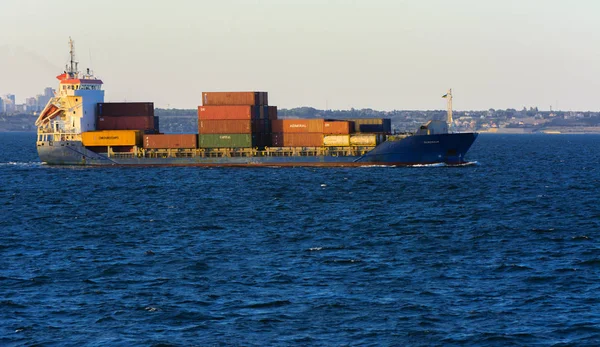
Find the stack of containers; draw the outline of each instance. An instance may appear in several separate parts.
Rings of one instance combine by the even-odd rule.
[[[154,107],[152,102],[138,102],[134,103],[97,103],[97,109],[96,130],[138,130],[150,134],[159,132],[158,125],[158,117],[154,117]]]
[[[324,130],[324,119],[286,119],[284,120],[273,120],[271,124],[272,136],[272,145],[275,147],[319,147],[323,146]]]
[[[264,147],[269,145],[268,136],[270,128],[269,118],[268,96],[267,92],[203,92],[203,106],[198,106],[198,147],[203,148],[237,148]]]
[[[353,119],[347,119],[353,122],[354,126],[353,132],[360,133],[368,133],[387,134],[391,134],[391,119],[387,118],[357,118]]]
[[[324,134],[323,145],[327,147],[338,147],[350,146],[350,134],[354,126],[353,122],[347,121],[324,121]]]
[[[350,146],[375,146],[382,142],[386,135],[391,134],[391,119],[385,118],[366,118],[362,119],[357,118],[348,120],[353,122],[353,126],[352,133],[349,138]]]

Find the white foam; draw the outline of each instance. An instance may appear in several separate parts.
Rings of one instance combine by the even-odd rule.
[[[390,168],[397,167],[396,165],[361,165],[360,168]]]
[[[419,168],[426,167],[442,167],[449,166],[445,163],[435,163],[433,164],[421,164],[409,165],[409,167]]]
[[[39,162],[3,162],[5,163],[0,163],[0,167],[4,166],[9,167],[37,167],[42,165],[45,163]]]
[[[421,168],[426,167],[424,168],[431,167],[454,167],[475,166],[480,164],[476,161],[472,161],[474,162],[467,162],[459,164],[436,163],[432,164],[420,164],[410,165],[409,167],[417,168]]]

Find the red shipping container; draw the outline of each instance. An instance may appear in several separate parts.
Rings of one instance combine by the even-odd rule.
[[[202,101],[204,106],[211,106],[234,105],[256,105],[258,100],[258,94],[254,92],[202,92]]]
[[[258,109],[251,106],[241,105],[234,106],[198,106],[198,120],[248,120],[258,118]]]
[[[277,106],[268,106],[268,118],[271,120],[277,120]]]
[[[277,133],[323,133],[324,125],[324,119],[286,119],[284,120],[272,120],[271,126],[272,132]]]
[[[323,132],[326,134],[334,134],[345,135],[349,134],[351,129],[351,125],[350,122],[346,121],[325,121],[324,124],[324,128]]]
[[[185,148],[197,148],[197,134],[157,134],[155,135],[144,135],[143,140],[143,147],[151,149],[162,149]]]
[[[323,146],[323,133],[272,133],[272,147],[319,147]]]
[[[97,116],[111,116],[115,117],[126,116],[134,116],[149,117],[154,116],[154,106],[152,102],[124,102],[120,103],[97,103]]]
[[[151,131],[155,130],[154,116],[101,116],[97,118],[96,130],[144,130]]]
[[[199,120],[198,124],[199,130],[199,134],[245,134],[252,132],[251,120]]]

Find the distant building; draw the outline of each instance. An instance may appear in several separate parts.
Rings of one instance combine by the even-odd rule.
[[[26,105],[24,104],[18,104],[20,105],[15,105],[14,108],[13,112],[21,113],[25,113],[26,111]]]
[[[55,94],[55,90],[50,87],[48,87],[44,89],[44,94],[42,95],[38,95],[36,96],[37,102],[37,109],[34,111],[41,111]]]
[[[41,109],[43,109],[49,100],[50,99],[43,95],[38,95],[35,97],[36,101],[36,105],[37,107],[35,111],[41,111]]]
[[[2,97],[4,106],[4,112],[8,114],[15,112],[15,95],[11,94],[6,94],[6,95]]]
[[[4,98],[9,100],[13,102],[12,103],[14,106],[16,103],[16,98],[14,94],[6,94]]]
[[[44,89],[44,96],[49,98],[47,99],[53,98],[55,94],[55,90],[53,88],[49,87],[48,87]]]
[[[52,87],[44,88],[43,94],[39,94],[34,97],[27,98],[24,104],[16,105],[16,98],[14,94],[6,94],[0,97],[0,113],[12,114],[15,113],[31,113],[40,112],[55,95],[55,91]]]
[[[29,97],[31,98],[27,98],[26,101],[25,105],[26,107],[25,111],[29,113],[37,112],[39,108],[38,103],[38,99],[37,101],[36,97]]]

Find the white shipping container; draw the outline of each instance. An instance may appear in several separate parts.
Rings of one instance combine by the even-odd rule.
[[[355,135],[351,135],[350,138],[350,145],[353,146],[376,146],[378,143],[378,136],[375,134],[357,134]]]
[[[350,135],[325,135],[323,140],[324,146],[340,147],[345,146],[350,146]]]

